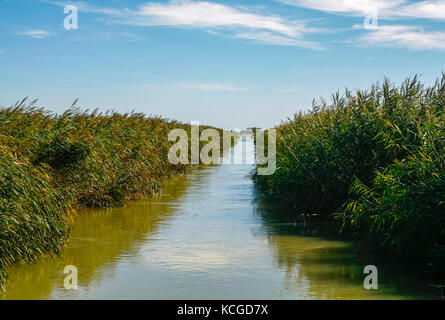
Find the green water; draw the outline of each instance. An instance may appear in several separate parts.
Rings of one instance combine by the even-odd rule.
[[[0,294],[0,298],[7,299],[385,299],[440,298],[441,292],[428,286],[428,281],[412,272],[408,274],[375,261],[362,261],[358,259],[351,243],[322,237],[316,228],[302,227],[296,224],[292,215],[286,215],[278,209],[266,208],[254,203],[255,191],[250,181],[244,178],[252,165],[224,165],[195,170],[189,175],[179,177],[165,183],[162,193],[151,199],[127,203],[126,207],[107,210],[87,210],[76,219],[68,246],[59,260],[45,259],[34,265],[11,267],[6,294]],[[368,264],[375,264],[379,271],[379,290],[366,290],[363,286],[363,267]],[[64,267],[72,264],[78,268],[78,290],[64,289]],[[246,150],[252,150],[252,140],[247,140]]]

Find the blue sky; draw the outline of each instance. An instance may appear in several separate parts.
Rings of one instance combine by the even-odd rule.
[[[72,1],[0,0],[0,105],[7,106],[26,96],[39,99],[39,105],[61,113],[78,97],[81,108],[115,109],[123,112],[133,110],[185,121],[195,120],[225,128],[241,128],[250,126],[271,127],[297,111],[310,109],[312,99],[322,97],[329,98],[332,92],[346,88],[366,88],[386,76],[398,84],[406,77],[421,74],[424,81],[431,83],[445,71],[445,0],[418,1],[398,0],[354,0],[198,1],[185,0],[167,1]],[[63,25],[65,17],[64,8],[68,3],[78,7],[78,30],[66,30]],[[365,17],[378,17],[378,25],[364,25]]]

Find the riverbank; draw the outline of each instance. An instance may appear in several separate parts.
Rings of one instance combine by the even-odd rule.
[[[403,268],[391,268],[383,263],[357,257],[353,243],[329,236],[320,228],[308,225],[295,224],[295,215],[278,207],[255,202],[256,191],[252,182],[244,178],[253,167],[249,163],[215,166],[201,166],[184,175],[179,175],[164,181],[161,192],[152,197],[136,201],[130,201],[123,207],[107,209],[88,209],[79,213],[73,225],[68,245],[64,247],[61,259],[41,259],[38,263],[10,266],[6,293],[0,292],[0,299],[200,299],[401,299],[441,299],[440,291],[428,285],[441,283],[434,278],[422,278],[418,272],[408,272]],[[378,266],[378,290],[366,290],[363,286],[363,267],[373,263]],[[69,264],[78,268],[78,290],[67,290],[64,286],[64,269]],[[234,162],[239,163],[243,148],[247,155],[253,154],[253,141],[240,139],[234,148]]]
[[[387,80],[366,91],[347,92],[342,96],[338,93],[333,95],[331,105],[324,102],[314,104],[310,112],[297,114],[277,127],[277,169],[274,175],[260,176],[253,172],[251,176],[263,199],[278,199],[289,207],[294,208],[294,212],[307,218],[312,216],[336,223],[340,232],[353,234],[393,259],[423,266],[439,271],[445,263],[445,75],[433,86],[427,87],[416,78],[408,79],[398,88]]]
[[[168,151],[173,142],[168,141],[168,133],[173,129],[183,129],[190,133],[190,125],[171,120],[136,113],[122,114],[115,112],[100,113],[96,110],[92,112],[84,112],[72,107],[62,114],[57,115],[22,101],[14,106],[0,109],[0,267],[0,287],[4,288],[4,282],[7,276],[6,270],[9,265],[20,263],[34,263],[42,254],[59,255],[69,233],[70,227],[77,210],[90,207],[104,208],[121,206],[125,200],[133,200],[152,195],[160,190],[162,181],[167,178],[188,172],[193,165],[187,164],[172,165],[168,159]],[[210,127],[200,126],[201,131]]]

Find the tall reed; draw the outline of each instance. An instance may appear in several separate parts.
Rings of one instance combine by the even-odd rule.
[[[430,262],[438,266],[445,264],[445,75],[432,86],[427,88],[417,77],[405,80],[399,88],[386,79],[366,91],[358,90],[354,92],[347,90],[343,96],[337,93],[332,96],[332,103],[314,103],[311,112],[299,113],[277,127],[277,169],[274,175],[268,176],[250,175],[263,196],[268,199],[277,199],[295,207],[296,213],[338,222],[343,232],[357,232],[397,259]]]
[[[158,117],[135,113],[122,114],[115,112],[81,111],[73,106],[61,115],[54,114],[35,106],[35,102],[28,104],[24,100],[11,107],[0,109],[0,286],[4,285],[6,270],[9,264],[34,262],[42,254],[58,254],[66,239],[69,231],[69,225],[76,210],[85,207],[112,207],[122,205],[125,200],[132,200],[151,195],[160,190],[162,181],[171,176],[184,173],[190,170],[191,164],[172,165],[168,160],[168,152],[173,142],[168,141],[168,133],[173,129],[181,128],[190,133],[190,125]],[[201,125],[200,131],[210,127]]]

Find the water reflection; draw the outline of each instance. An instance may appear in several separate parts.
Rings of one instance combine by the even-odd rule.
[[[47,259],[36,264],[11,268],[7,294],[0,297],[6,299],[57,299],[61,298],[108,299],[352,299],[364,298],[393,299],[439,297],[437,291],[424,290],[425,281],[399,272],[391,273],[386,266],[378,267],[381,277],[378,290],[370,291],[363,288],[363,266],[372,263],[358,259],[351,243],[332,238],[322,226],[301,226],[293,213],[278,207],[254,203],[255,191],[250,181],[244,178],[253,166],[244,164],[215,166],[194,170],[190,175],[179,177],[166,183],[161,194],[151,199],[128,203],[126,207],[104,211],[90,210],[79,216],[74,225],[70,242],[61,259]],[[79,272],[79,289],[70,291],[63,288],[63,270],[66,265],[76,265]],[[253,151],[253,141],[247,138],[247,148],[240,143],[235,147]]]
[[[263,222],[268,238],[269,245],[273,252],[278,268],[285,271],[285,284],[283,288],[287,293],[293,293],[302,298],[311,299],[440,299],[440,293],[427,284],[435,281],[418,273],[408,272],[386,262],[370,257],[364,258],[359,256],[352,242],[339,240],[335,227],[330,224],[305,224],[296,218],[293,212],[276,204],[263,204],[259,201],[256,206],[256,212]],[[379,270],[379,290],[364,290],[362,285],[364,277],[363,268],[369,264],[376,265]]]
[[[7,299],[48,299],[53,297],[66,298],[73,298],[82,297],[84,293],[97,286],[105,279],[113,277],[113,270],[117,263],[123,259],[130,259],[136,256],[140,246],[145,242],[156,238],[157,231],[167,224],[189,185],[201,183],[202,175],[181,176],[165,183],[165,191],[151,199],[128,203],[125,207],[108,210],[91,209],[81,213],[76,219],[68,246],[64,251],[61,259],[44,258],[36,265],[13,266],[10,271],[6,294],[0,294],[0,298]],[[66,275],[62,273],[66,265],[74,265],[78,268],[80,290],[64,290],[63,285],[63,280]]]

